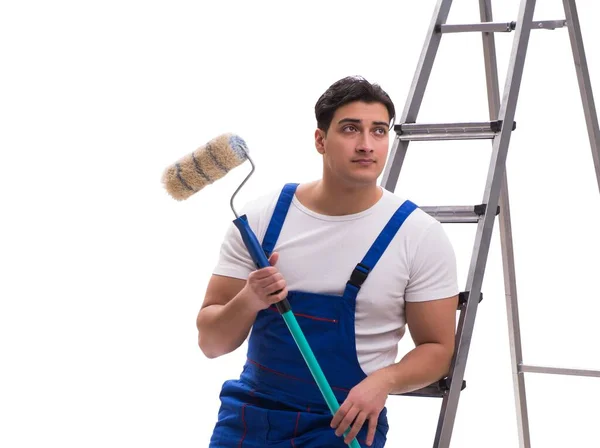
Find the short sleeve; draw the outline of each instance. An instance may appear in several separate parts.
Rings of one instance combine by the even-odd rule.
[[[437,221],[433,221],[423,233],[414,250],[410,255],[410,274],[408,283],[405,289],[405,302],[417,302],[441,299],[453,296],[459,293],[457,278],[456,256],[452,245],[441,224]]]
[[[256,270],[257,268],[248,251],[242,239],[239,229],[232,222],[227,230],[221,244],[219,256],[217,263],[213,270],[213,274],[241,279],[247,279],[250,273]],[[244,205],[240,211],[240,216],[246,216],[249,226],[256,235],[260,242],[266,230],[266,223],[268,223],[276,202],[279,192],[274,190],[253,200]]]
[[[216,266],[213,270],[213,274],[241,279],[247,279],[248,275],[256,269],[253,261],[249,254],[247,249],[242,239],[239,231],[235,225],[231,224],[225,235],[224,239],[221,245],[219,256]]]

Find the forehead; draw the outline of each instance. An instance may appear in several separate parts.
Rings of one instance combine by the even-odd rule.
[[[354,101],[338,108],[334,114],[332,122],[336,123],[345,118],[358,119],[365,123],[370,123],[375,121],[389,123],[390,119],[387,109],[383,104],[378,102],[368,103],[361,101]]]

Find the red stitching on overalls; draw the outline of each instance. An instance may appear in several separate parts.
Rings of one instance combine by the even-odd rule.
[[[297,432],[300,415],[300,412],[298,412],[297,415],[296,425],[295,428],[294,437],[298,436],[297,435]]]
[[[339,321],[336,319],[331,319],[314,316],[301,313],[293,313],[294,315],[298,317],[302,317],[318,321],[322,321],[334,323],[336,323]],[[271,312],[272,311],[278,312],[276,308],[272,306],[268,308]]]
[[[297,415],[296,423],[295,428],[294,435],[292,439],[290,440],[292,447],[296,448],[295,447],[295,444],[293,439],[297,436],[298,425],[300,416],[300,412],[298,412]]]
[[[247,431],[247,426],[244,415],[245,415],[245,407],[249,404],[245,403],[242,407],[242,421],[244,425],[244,432],[242,436],[238,446],[241,448],[243,442],[245,438]],[[254,396],[256,389],[252,388],[250,392],[250,396]]]
[[[247,361],[255,365],[259,368],[266,371],[294,380],[307,383],[314,384],[313,382],[300,378],[289,375],[283,373],[267,367],[262,365],[251,359],[247,357]],[[349,389],[339,387],[331,386],[333,390],[334,389],[343,391],[348,392],[351,390]]]
[[[241,448],[247,432],[247,426],[244,415],[245,415],[245,407],[248,405],[246,404],[245,403],[242,407],[242,420],[244,427],[244,432],[240,440],[238,447],[240,447]]]

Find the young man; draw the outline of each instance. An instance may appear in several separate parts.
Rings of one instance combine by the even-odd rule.
[[[220,397],[222,402],[210,447],[298,447],[315,448],[343,446],[355,437],[362,446],[384,447],[388,428],[385,404],[389,394],[413,391],[437,381],[447,373],[453,353],[458,289],[454,251],[440,223],[411,203],[376,185],[388,155],[390,125],[396,112],[388,95],[378,86],[358,77],[347,77],[332,84],[315,105],[316,120],[315,145],[323,160],[323,178],[307,184],[290,184],[249,204],[244,212],[269,258],[271,267],[256,270],[236,228],[232,226],[222,244],[221,255],[207,289],[205,299],[198,316],[199,346],[207,357],[217,357],[237,349],[249,336],[247,361],[238,380],[225,381]],[[333,418],[301,355],[274,304],[286,297],[341,406]],[[397,345],[407,324],[416,347],[396,363]]]

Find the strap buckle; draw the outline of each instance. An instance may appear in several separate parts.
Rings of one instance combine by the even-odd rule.
[[[347,282],[359,289],[367,278],[371,270],[371,268],[367,266],[362,263],[358,263],[352,273],[349,281]]]

